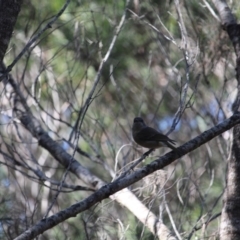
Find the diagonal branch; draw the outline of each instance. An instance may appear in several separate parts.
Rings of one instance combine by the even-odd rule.
[[[80,202],[75,204],[68,208],[52,216],[42,220],[15,239],[17,240],[25,239],[23,240],[31,239],[71,217],[74,217],[81,212],[89,208],[106,198],[138,181],[143,178],[157,170],[161,169],[172,163],[172,162],[197,148],[217,136],[230,129],[236,125],[240,123],[240,112],[236,112],[233,116],[221,123],[204,132],[190,141],[175,150],[168,153],[152,162],[141,169],[135,172],[130,175],[106,185],[101,188],[93,194],[87,198]]]

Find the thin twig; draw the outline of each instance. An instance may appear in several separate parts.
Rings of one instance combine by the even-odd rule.
[[[27,44],[14,60],[7,68],[6,72],[9,73],[12,69],[13,67],[20,59],[26,52],[35,41],[48,29],[51,28],[53,23],[57,21],[57,20],[63,13],[66,9],[70,3],[71,0],[67,0],[63,6],[60,10],[56,15],[56,16],[52,18],[53,19],[49,21],[42,30],[39,31],[36,35],[31,38]]]
[[[86,111],[91,103],[93,96],[93,95],[100,80],[102,70],[110,55],[112,51],[118,36],[119,35],[125,21],[126,17],[127,10],[126,10],[130,0],[127,0],[126,3],[126,7],[119,24],[116,28],[116,33],[115,33],[108,49],[106,53],[99,66],[97,74],[94,80],[94,82],[91,90],[85,102],[81,108],[79,112],[77,120],[71,132],[69,138],[69,140],[70,142],[76,129],[81,129],[82,121],[83,123],[84,116],[86,113]]]

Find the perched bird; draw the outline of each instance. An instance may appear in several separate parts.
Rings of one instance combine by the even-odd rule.
[[[143,147],[151,149],[155,149],[161,147],[167,147],[173,149],[171,150],[177,149],[172,145],[175,144],[175,141],[169,138],[158,131],[146,125],[142,118],[138,117],[135,117],[133,122],[132,131],[132,135],[135,142],[139,145]]]

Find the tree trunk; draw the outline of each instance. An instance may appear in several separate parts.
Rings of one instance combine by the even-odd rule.
[[[233,143],[231,149],[228,160],[228,169],[226,179],[226,186],[223,201],[223,205],[221,221],[220,230],[220,239],[223,240],[236,239],[240,239],[240,125],[236,125],[233,129]],[[236,77],[238,84],[238,91],[237,96],[233,104],[232,109],[234,113],[239,112],[240,100],[240,28],[225,1],[213,0],[213,2],[219,13],[221,20],[222,26],[227,32],[232,43],[237,57],[236,62]]]

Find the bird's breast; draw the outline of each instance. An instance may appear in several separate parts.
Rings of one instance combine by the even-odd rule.
[[[157,141],[144,141],[136,139],[134,139],[136,143],[143,147],[151,149],[151,148],[155,148],[153,149],[165,146],[165,144],[161,142]]]

